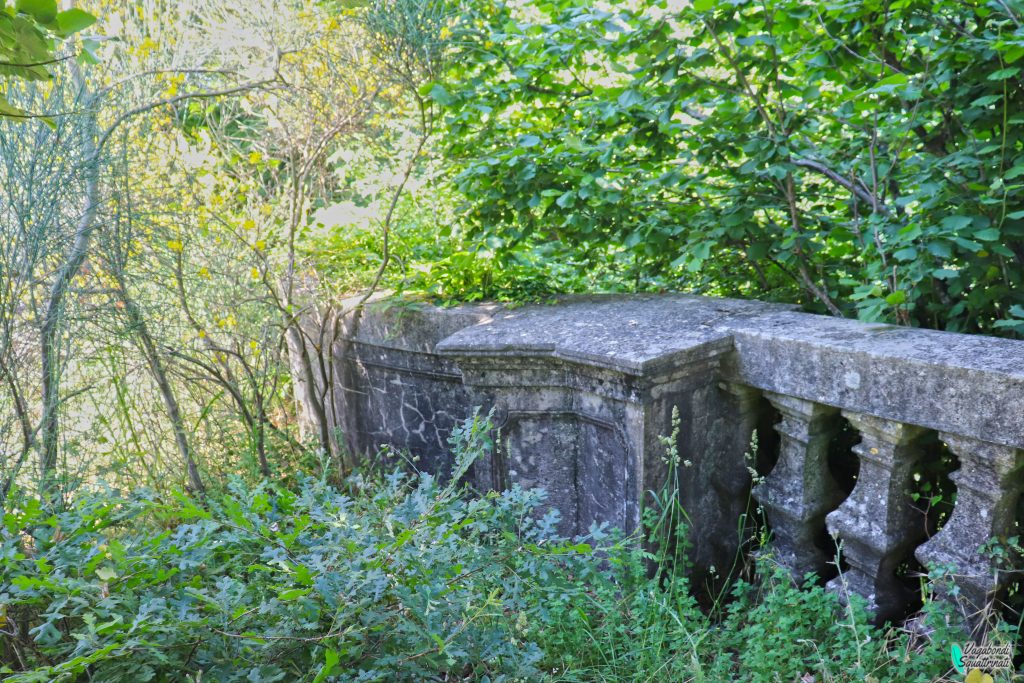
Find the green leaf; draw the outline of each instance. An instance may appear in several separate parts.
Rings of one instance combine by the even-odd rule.
[[[56,0],[17,0],[15,7],[16,11],[30,15],[38,22],[45,25],[51,23],[57,17],[58,11]]]
[[[1022,70],[1018,67],[1008,67],[993,72],[988,76],[988,80],[1003,80],[1011,78],[1017,75]]]
[[[0,93],[0,117],[11,118],[22,121],[26,120],[24,117],[26,113],[25,111],[9,103],[3,93]]]
[[[903,290],[898,290],[886,296],[885,301],[889,304],[894,306],[902,304],[906,301],[906,294]]]
[[[982,249],[982,245],[977,242],[959,237],[956,237],[952,240],[961,247],[969,251],[976,252],[980,251]]]
[[[986,106],[1002,100],[1002,95],[997,94],[993,95],[988,95],[978,98],[971,102],[971,106]]]
[[[999,239],[1000,235],[1000,230],[997,228],[990,228],[974,233],[974,238],[984,241],[995,241]]]
[[[908,83],[909,79],[907,75],[902,73],[895,73],[879,81],[872,90],[873,92],[887,93],[891,93]]]
[[[1024,165],[1016,165],[1007,171],[1004,175],[1004,179],[1012,179],[1024,175]]]
[[[297,588],[283,591],[278,594],[278,599],[282,601],[289,601],[297,599],[306,595],[311,591],[307,588]]]
[[[708,11],[714,8],[717,3],[717,0],[693,0],[692,6],[695,10],[699,12],[703,12]]]
[[[1009,48],[1004,54],[1003,59],[1006,63],[1012,63],[1024,56],[1024,47],[1018,45]]]
[[[449,93],[440,83],[432,83],[428,89],[427,95],[434,101],[443,106],[449,106],[454,102],[454,98]]]
[[[527,148],[533,147],[539,144],[541,139],[537,135],[530,134],[524,135],[519,138],[518,144],[520,147]]]
[[[77,8],[71,8],[71,9],[61,12],[56,16],[57,30],[61,36],[67,36],[85,29],[92,25],[96,22],[96,17],[89,13]]]
[[[952,231],[958,231],[971,225],[973,221],[972,217],[960,215],[945,216],[941,221],[942,227]]]
[[[313,683],[322,683],[329,677],[340,660],[340,656],[337,650],[326,648],[324,657],[326,661],[316,676],[313,680]]]
[[[617,100],[620,107],[624,108],[628,108],[640,103],[644,100],[643,94],[634,89],[630,88],[621,93]]]

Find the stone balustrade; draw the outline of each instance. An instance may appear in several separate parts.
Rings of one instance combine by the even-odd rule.
[[[667,469],[662,438],[670,433],[673,408],[681,415],[679,487],[690,522],[691,555],[697,574],[710,579],[734,563],[752,493],[772,531],[773,555],[799,579],[813,571],[837,591],[862,594],[880,619],[898,615],[907,603],[907,585],[899,571],[910,563],[951,566],[963,597],[980,607],[1010,579],[981,548],[989,539],[1019,534],[1024,473],[1024,342],[863,323],[801,313],[789,306],[683,295],[575,297],[554,305],[514,308],[486,304],[445,310],[422,305],[372,306],[345,321],[334,348],[334,425],[350,448],[364,452],[386,443],[411,451],[428,470],[446,466],[446,438],[453,424],[477,406],[494,410],[501,444],[491,461],[477,463],[473,476],[478,487],[543,486],[562,515],[562,531],[580,534],[601,521],[629,531],[637,528],[646,494],[664,485]],[[923,467],[932,463],[941,447],[955,459],[956,506],[940,530],[912,497]],[[750,442],[761,424],[762,475],[751,489]],[[840,453],[840,432],[853,429],[860,442]],[[774,440],[762,429],[766,419],[774,422]],[[834,566],[837,546],[844,571],[837,576]]]

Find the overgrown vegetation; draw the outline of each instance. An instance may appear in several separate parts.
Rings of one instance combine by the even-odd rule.
[[[649,553],[596,527],[587,538],[566,539],[556,535],[557,511],[543,507],[543,492],[519,490],[473,496],[457,482],[475,458],[488,456],[490,424],[477,416],[452,436],[456,472],[446,486],[427,474],[352,478],[339,486],[303,475],[286,484],[233,482],[226,492],[200,503],[187,495],[100,490],[78,497],[71,508],[54,514],[39,498],[25,497],[3,517],[0,630],[9,635],[1,646],[9,681],[215,680],[220,681],[529,680],[575,681],[742,680],[933,681],[949,671],[948,646],[965,638],[954,610],[945,601],[926,602],[920,626],[929,633],[871,626],[859,602],[846,607],[819,586],[801,590],[765,557],[751,582],[738,582],[708,615],[691,596],[683,566],[658,552],[661,569],[650,576]],[[671,486],[648,511],[646,543],[665,544],[675,500]],[[1012,639],[1016,632],[1006,629],[990,637]]]
[[[948,644],[964,639],[956,609],[930,598],[947,580],[938,574],[922,585],[924,612],[907,628],[869,626],[863,611],[814,586],[795,588],[763,555],[726,594],[698,603],[685,575],[686,520],[672,489],[651,494],[642,538],[624,539],[604,528],[578,539],[559,538],[542,491],[472,492],[461,489],[459,472],[489,448],[486,423],[472,420],[454,437],[455,474],[443,481],[362,461],[330,427],[339,397],[327,389],[339,317],[384,287],[446,303],[484,299],[542,300],[561,292],[682,290],[802,303],[809,310],[910,325],[1015,336],[1024,335],[1024,119],[1024,8],[1018,0],[692,0],[514,0],[278,0],[84,1],[82,9],[52,0],[17,0],[0,5],[0,668],[12,680],[802,680],[932,680],[947,674]],[[934,476],[915,492],[941,513],[952,503]],[[1001,622],[992,637],[1018,638],[1017,625]],[[294,398],[301,391],[306,428],[300,429]]]
[[[1017,2],[734,0],[676,4],[659,1],[593,3],[561,0],[535,3],[472,3],[452,32],[459,58],[447,81],[430,86],[430,95],[448,111],[444,145],[461,170],[455,182],[469,205],[472,230],[506,261],[541,245],[563,257],[600,268],[612,258],[639,288],[676,288],[805,302],[811,309],[866,319],[966,331],[1024,331],[1020,274],[1024,253],[1024,147],[1020,115],[1024,92],[1019,61],[1024,53],[1023,7]]]
[[[444,126],[437,140],[439,157],[453,166],[453,209],[444,215],[445,232],[456,236],[442,265],[410,248],[402,254],[431,272],[430,279],[397,278],[392,282],[437,295],[447,298],[543,296],[547,292],[593,290],[681,290],[797,302],[822,313],[943,329],[1017,335],[1024,329],[1021,283],[1024,231],[1021,55],[1024,51],[1023,7],[1019,2],[937,0],[832,2],[733,0],[676,3],[659,0],[484,2],[466,1],[446,31],[454,58],[440,80],[422,85],[422,92],[444,109]]]

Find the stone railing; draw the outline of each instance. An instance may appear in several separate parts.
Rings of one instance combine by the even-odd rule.
[[[953,565],[962,596],[979,606],[1008,580],[979,548],[989,540],[1018,534],[1024,459],[1024,342],[869,324],[801,313],[788,306],[681,295],[571,298],[551,306],[476,306],[443,310],[425,306],[372,307],[346,325],[334,349],[335,425],[351,448],[365,452],[385,443],[409,450],[429,470],[446,465],[446,438],[453,424],[478,406],[495,411],[501,446],[490,462],[478,463],[472,476],[481,487],[543,486],[560,512],[565,533],[582,533],[599,521],[630,531],[637,527],[645,494],[662,486],[667,475],[662,437],[671,433],[672,409],[680,411],[680,492],[691,523],[692,560],[699,573],[731,565],[736,555],[750,493],[763,508],[772,531],[774,555],[799,578],[812,571],[827,579],[838,541],[843,572],[828,585],[862,594],[880,617],[895,616],[906,603],[906,588],[897,571],[909,563]],[[950,477],[956,487],[956,506],[939,531],[912,497],[922,470],[941,454],[960,465]],[[759,431],[761,476],[751,491],[750,442]],[[857,433],[852,451],[841,448],[852,429]]]

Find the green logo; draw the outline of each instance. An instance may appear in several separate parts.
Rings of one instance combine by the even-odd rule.
[[[951,653],[952,663],[957,672],[961,674],[965,674],[965,669],[963,661],[963,651],[960,645],[954,643],[951,647]]]
[[[966,674],[964,683],[994,683],[993,676],[989,672],[1012,668],[1012,645],[991,645],[968,642],[964,645],[955,644],[951,645],[951,658],[953,666],[959,674]]]

